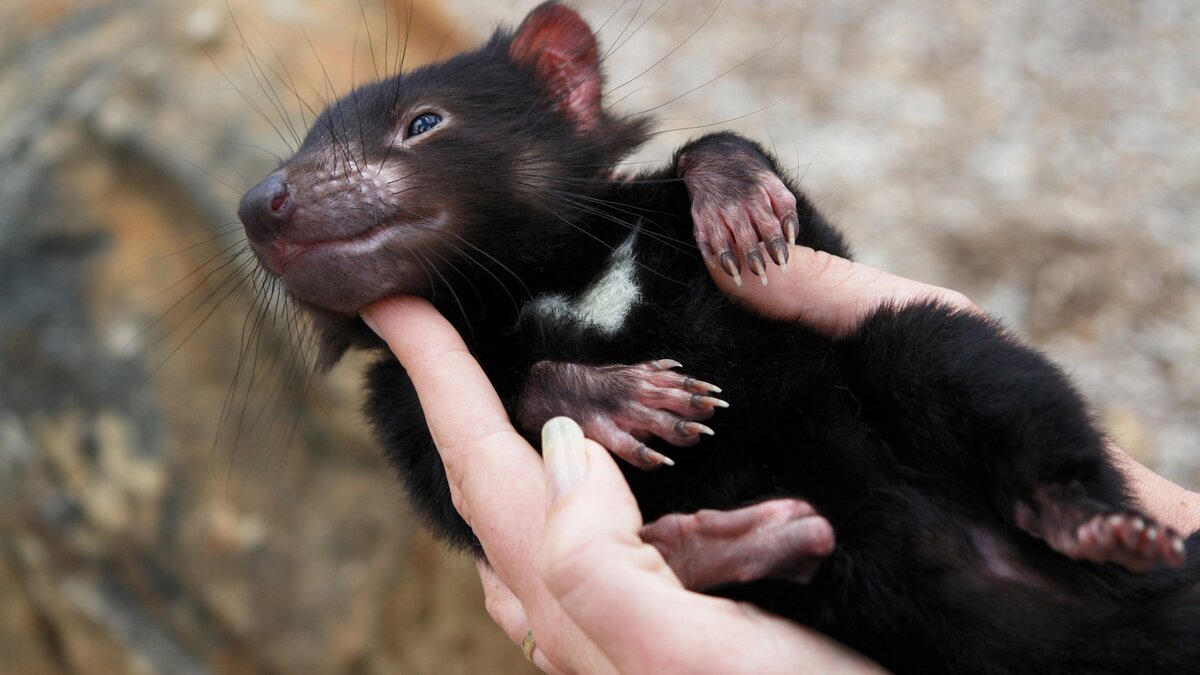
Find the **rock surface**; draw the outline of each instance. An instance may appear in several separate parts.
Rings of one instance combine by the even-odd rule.
[[[529,672],[522,655],[487,618],[471,561],[447,553],[412,523],[395,479],[362,429],[355,364],[316,379],[294,344],[292,322],[257,300],[234,210],[241,191],[271,168],[322,101],[373,71],[357,3],[134,2],[24,3],[0,9],[0,323],[0,673],[438,673]],[[461,37],[435,6],[420,5],[405,58],[412,64],[456,47]],[[362,11],[376,20],[374,44],[380,69],[397,57],[400,4],[365,3]]]
[[[444,552],[412,523],[395,482],[361,427],[356,358],[314,379],[288,317],[257,301],[234,210],[241,192],[285,154],[321,102],[403,59],[410,66],[477,42],[498,22],[516,23],[535,1],[504,9],[482,0],[417,3],[407,49],[399,50],[404,2],[252,1],[53,0],[7,5],[0,17],[0,673],[430,673],[529,672],[518,650],[488,621],[470,562]],[[1136,456],[1188,485],[1200,481],[1200,92],[1200,13],[1173,2],[883,3],[853,0],[725,2],[693,2],[673,0],[651,17],[649,4],[588,0],[577,4],[610,44],[608,88],[626,112],[653,108],[663,130],[635,161],[663,161],[688,136],[725,125],[773,145],[830,217],[846,228],[862,259],[911,276],[963,290],[1069,369],[1113,435]]]

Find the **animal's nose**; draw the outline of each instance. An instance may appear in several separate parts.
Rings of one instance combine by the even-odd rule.
[[[248,236],[254,241],[264,241],[278,235],[287,223],[296,208],[283,175],[278,172],[269,176],[246,193],[241,200],[238,209],[238,215],[244,226]]]

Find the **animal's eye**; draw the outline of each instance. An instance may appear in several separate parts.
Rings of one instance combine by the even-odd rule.
[[[435,113],[424,113],[413,119],[408,128],[408,136],[413,137],[424,133],[435,127],[442,122],[442,117]]]

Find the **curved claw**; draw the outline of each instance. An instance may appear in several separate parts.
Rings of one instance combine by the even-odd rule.
[[[640,467],[648,470],[662,466],[675,466],[674,460],[650,448],[644,444],[639,444],[637,451],[639,457],[645,465]]]
[[[756,249],[747,252],[746,257],[747,265],[754,274],[760,278],[762,285],[768,285],[768,280],[766,274],[765,262],[761,253]]]
[[[709,409],[716,408],[728,408],[729,404],[724,400],[708,396],[701,396],[697,394],[691,394],[690,407],[698,409],[705,408]]]
[[[786,273],[788,270],[788,264],[790,253],[790,248],[786,240],[783,237],[772,240],[767,246],[768,252],[774,262],[780,267],[782,272]]]
[[[784,217],[783,224],[786,242],[794,246],[797,242],[798,230],[798,216],[794,210]]]
[[[764,245],[770,260],[786,272],[790,245],[798,237],[797,199],[780,177],[773,172],[755,152],[744,149],[728,154],[705,156],[702,151],[692,156],[683,178],[692,198],[692,214],[696,240],[708,262],[708,255],[715,257],[721,269],[740,287],[742,266],[746,267],[766,285],[766,261],[758,246]]]
[[[742,284],[740,273],[740,266],[736,257],[731,250],[726,250],[720,254],[719,259],[723,269],[731,277],[739,288]]]
[[[678,372],[684,366],[677,360],[666,358],[629,365],[588,366],[580,364],[546,361],[536,364],[517,416],[522,429],[535,428],[549,417],[559,414],[569,415],[578,420],[586,435],[634,466],[648,470],[676,464],[673,459],[646,445],[652,437],[678,447],[687,447],[700,442],[702,436],[715,434],[712,428],[699,422],[713,417],[717,409],[728,407],[728,403],[709,394],[721,391],[719,387]]]
[[[696,422],[684,422],[677,426],[677,433],[682,436],[706,435],[711,436],[715,435],[714,430],[707,426]]]

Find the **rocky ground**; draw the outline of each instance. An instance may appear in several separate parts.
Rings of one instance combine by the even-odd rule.
[[[236,199],[287,148],[320,101],[373,73],[370,46],[386,71],[397,58],[399,4],[280,1],[53,0],[0,6],[0,672],[387,673],[526,672],[519,653],[487,620],[471,565],[445,553],[410,521],[394,481],[360,427],[356,362],[315,381],[295,353],[288,317],[262,312],[240,270]],[[734,128],[775,148],[829,217],[846,229],[862,259],[906,275],[961,289],[1065,366],[1115,437],[1142,460],[1193,487],[1200,481],[1200,138],[1200,10],[1185,2],[859,2],[668,2],[664,6],[582,0],[576,3],[609,44],[609,89],[623,111],[653,109],[662,131],[635,161],[663,161],[682,140],[712,128]],[[405,63],[434,58],[481,39],[497,21],[514,23],[535,4],[448,0],[418,4]]]
[[[526,671],[521,654],[487,618],[472,564],[446,553],[411,521],[395,481],[361,426],[357,370],[352,364],[316,380],[292,345],[291,323],[258,303],[238,253],[242,239],[233,211],[241,191],[270,170],[310,111],[295,102],[293,87],[315,108],[330,90],[344,91],[371,68],[365,38],[352,50],[364,21],[356,3],[146,2],[141,1],[7,4],[0,15],[0,357],[0,673],[458,673]],[[457,44],[457,29],[425,4],[405,58],[417,63]],[[379,62],[396,58],[397,32],[376,35]],[[364,10],[383,24],[401,8],[366,2]]]

